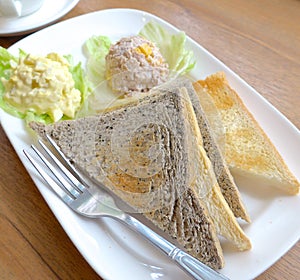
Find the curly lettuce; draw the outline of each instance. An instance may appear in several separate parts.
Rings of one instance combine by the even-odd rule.
[[[0,48],[0,78],[4,78],[4,79],[8,80],[10,78],[11,70],[11,65],[13,64],[17,64],[18,62],[18,58],[9,53],[5,48],[1,47]],[[5,89],[0,79],[0,106],[3,110],[12,115],[21,118],[25,118],[25,115],[17,110],[17,109],[6,102],[3,98],[5,91]],[[18,55],[24,55],[24,52],[20,50]]]
[[[161,53],[166,60],[169,66],[169,68],[174,74],[178,75],[182,75],[186,74],[191,71],[194,67],[196,63],[194,57],[194,53],[190,50],[185,49],[186,37],[185,33],[181,31],[175,34],[171,34],[164,28],[156,22],[149,22],[140,30],[139,35],[155,43],[160,50]]]
[[[111,45],[111,41],[109,37],[100,35],[101,36],[92,36],[84,43],[83,48],[85,54],[87,58],[86,68],[88,77],[92,81],[95,86],[105,80],[105,58],[109,51],[110,45]]]

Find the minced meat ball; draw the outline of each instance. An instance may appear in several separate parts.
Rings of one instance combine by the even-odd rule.
[[[109,52],[106,57],[106,76],[113,91],[130,96],[137,93],[146,92],[152,88],[168,80],[169,72],[169,67],[159,50],[152,42],[139,36],[133,36],[131,37],[123,38],[115,44],[111,46]]]

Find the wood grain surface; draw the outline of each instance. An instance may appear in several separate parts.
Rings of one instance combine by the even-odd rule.
[[[226,1],[216,0],[207,1],[201,0],[183,0],[179,1],[171,0],[141,0],[137,1],[129,0],[81,0],[76,7],[60,20],[66,19],[101,9],[112,8],[132,8],[144,10],[159,16],[182,30],[213,54],[220,59],[276,107],[300,129],[300,0],[294,0],[230,0]],[[2,128],[0,128],[0,241],[0,279],[65,279],[101,279],[86,262],[71,242],[46,204],[16,155]],[[256,279],[262,280],[271,279],[300,279],[300,242],[298,241],[282,258]],[[0,37],[0,45],[7,48],[27,35],[11,37]]]

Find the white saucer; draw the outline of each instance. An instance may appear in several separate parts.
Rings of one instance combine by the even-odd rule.
[[[40,9],[34,13],[27,16],[21,17],[16,19],[14,18],[10,18],[0,17],[0,36],[12,36],[24,34],[32,32],[57,20],[63,16],[76,6],[79,0],[61,0],[59,1],[45,0],[44,3]]]

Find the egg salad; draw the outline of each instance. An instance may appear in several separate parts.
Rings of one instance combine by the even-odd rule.
[[[68,117],[73,118],[77,109],[80,107],[81,99],[81,92],[73,86],[75,85],[72,75],[69,70],[70,65],[66,59],[56,53],[50,53],[44,57],[40,56],[34,56],[29,54],[19,59],[19,61],[16,65],[12,65],[12,71],[9,79],[2,78],[1,80],[5,89],[4,100],[16,108],[23,113],[31,111],[39,115],[47,113],[54,122],[58,121],[64,114]]]
[[[74,65],[72,55],[62,55],[53,52],[43,56],[33,54],[29,54],[19,48],[19,56],[12,55],[7,49],[0,47],[0,107],[6,112],[20,118],[25,119],[26,123],[33,121],[41,122],[46,124],[56,122],[62,119],[70,119],[79,117],[79,115],[84,115],[88,109],[84,104],[91,92],[90,84],[82,67],[80,62]]]

